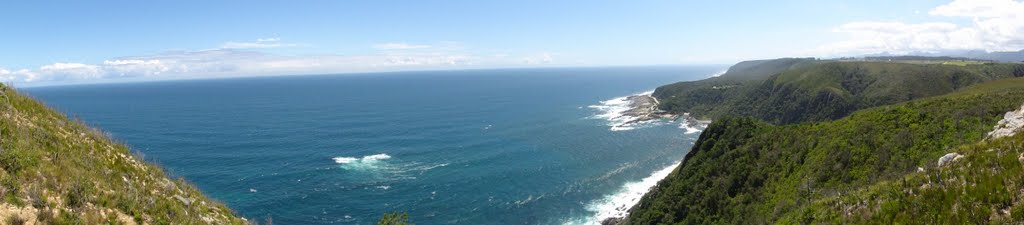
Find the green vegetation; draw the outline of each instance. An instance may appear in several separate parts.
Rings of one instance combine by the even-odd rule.
[[[661,109],[676,113],[688,112],[701,119],[713,119],[727,115],[752,117],[778,124],[827,121],[842,118],[857,110],[954,92],[968,86],[998,79],[1024,76],[1024,64],[1001,63],[968,64],[958,65],[924,64],[866,61],[828,61],[805,59],[779,59],[775,60],[745,62],[733,67],[725,74],[720,77],[697,81],[675,83],[657,88],[653,95],[661,101]]]
[[[1024,78],[1014,70],[1024,70],[1022,64],[928,65],[870,62],[814,61],[779,73],[764,80],[736,84],[736,92],[722,91],[719,101],[697,102],[698,91],[673,90],[680,86],[701,87],[702,81],[671,85],[658,89],[675,102],[665,104],[668,109],[688,111],[717,119],[704,132],[678,168],[642,199],[623,224],[662,224],[869,223],[873,224],[1000,223],[1024,220],[1021,165],[1018,158],[1024,150],[1024,135],[983,142],[983,137],[1004,114],[1024,104]],[[966,155],[966,159],[946,167],[938,168],[936,160],[950,151]],[[725,109],[713,108],[715,103],[722,104]],[[685,93],[686,98],[669,93]]]
[[[411,225],[408,220],[408,216],[407,213],[403,213],[393,212],[395,213],[384,214],[377,224],[380,225]]]
[[[197,189],[182,179],[171,179],[157,166],[144,162],[131,154],[128,148],[107,138],[103,133],[78,121],[74,121],[36,101],[21,94],[11,88],[0,85],[0,201],[0,217],[8,224],[28,223],[43,224],[247,224],[245,220],[237,217],[224,205],[206,197]]]
[[[1024,179],[1024,161],[1021,160],[1024,152],[1024,133],[1014,136],[976,144],[962,146],[952,150],[966,156],[961,160],[947,167],[929,167],[921,172],[914,172],[900,178],[878,183],[839,195],[817,199],[804,208],[784,216],[781,220],[788,223],[795,223],[801,221],[810,221],[816,223],[863,223],[886,224],[1012,224],[1024,221]]]

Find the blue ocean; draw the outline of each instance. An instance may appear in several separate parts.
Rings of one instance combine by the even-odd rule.
[[[653,90],[658,86],[678,81],[702,79],[720,71],[722,67],[638,67],[472,70],[243,78],[43,87],[23,90],[55,108],[104,131],[175,176],[183,177],[245,217],[262,221],[271,216],[276,224],[374,224],[384,212],[407,212],[415,224],[593,224],[612,216],[621,216],[649,188],[673,169],[698,137],[700,130],[672,121],[659,121],[615,128],[627,103],[623,97]]]

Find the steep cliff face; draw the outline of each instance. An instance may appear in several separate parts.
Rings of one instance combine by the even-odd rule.
[[[65,116],[7,86],[0,85],[0,201],[0,223],[7,224],[247,224],[245,220],[236,216],[224,205],[206,197],[196,188],[181,179],[170,178],[158,167],[145,162],[138,156],[134,155],[123,145],[110,140],[100,131]]]
[[[821,108],[806,104],[796,104],[805,111],[792,111],[799,119],[789,122],[756,116],[773,109],[769,107],[753,107],[750,114],[722,113],[704,132],[679,167],[641,200],[623,224],[667,224],[864,223],[947,223],[954,220],[963,223],[1004,223],[1024,219],[1024,205],[1020,204],[1022,197],[1021,170],[1024,157],[1023,135],[1017,134],[986,141],[989,132],[1024,104],[1024,79],[1014,77],[1011,69],[1021,64],[993,64],[976,68],[974,73],[965,73],[962,67],[946,67],[942,65],[882,65],[883,71],[931,71],[917,76],[891,72],[891,76],[944,78],[943,82],[922,84],[908,81],[885,81],[886,77],[863,76],[865,82],[842,78],[846,72],[809,72],[814,71],[857,71],[858,64],[827,63],[783,72],[759,84],[773,87],[773,91],[793,89],[834,91],[835,95],[857,101],[877,102],[878,106],[859,105],[840,117],[806,117],[820,113]],[[940,166],[939,159],[952,153],[956,154]],[[1003,122],[997,128],[1011,127],[1014,122]],[[823,105],[828,108],[837,103],[825,101]],[[925,93],[907,96],[900,93]],[[867,70],[865,74],[879,74]]]

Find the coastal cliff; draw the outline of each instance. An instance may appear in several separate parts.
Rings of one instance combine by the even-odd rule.
[[[745,224],[785,223],[938,223],[956,221],[967,223],[1003,223],[1023,220],[1024,208],[1017,199],[1022,199],[1021,168],[1024,158],[1019,151],[1024,135],[1017,134],[985,140],[1000,119],[1024,105],[1024,78],[1015,72],[1022,64],[981,63],[959,66],[931,63],[815,61],[786,59],[787,63],[774,63],[771,67],[790,66],[774,74],[748,74],[741,80],[727,73],[719,78],[674,84],[658,88],[653,95],[661,101],[660,109],[670,113],[688,112],[699,118],[714,119],[676,170],[648,192],[624,220],[610,219],[605,223],[630,224],[695,224],[718,223]],[[940,165],[939,159],[953,153],[961,156]],[[744,64],[748,70],[756,65]]]
[[[237,216],[223,204],[205,196],[196,188],[183,179],[170,177],[159,167],[146,162],[139,156],[132,154],[125,145],[112,141],[102,132],[63,115],[7,86],[0,85],[0,200],[0,224],[249,224],[246,220]]]

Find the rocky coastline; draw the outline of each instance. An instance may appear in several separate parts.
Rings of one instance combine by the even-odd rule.
[[[628,96],[625,100],[629,102],[630,109],[623,112],[621,117],[631,118],[632,119],[616,126],[618,127],[625,127],[636,124],[655,120],[666,119],[673,121],[683,120],[686,125],[692,127],[704,127],[712,121],[704,120],[699,120],[693,117],[689,113],[675,114],[659,109],[658,107],[660,103],[658,99],[649,94]]]
[[[675,114],[659,109],[658,107],[660,103],[658,99],[654,97],[649,93],[645,93],[626,97],[629,109],[623,112],[620,117],[629,118],[626,122],[616,125],[616,127],[624,127],[656,120],[666,119],[675,122],[682,120],[682,124],[689,129],[699,129],[693,132],[696,132],[710,124],[711,120],[698,120],[689,113]],[[606,225],[610,225],[621,224],[625,221],[625,217],[610,217],[601,219],[599,224]],[[622,205],[623,208],[628,209],[633,207],[633,205]]]

